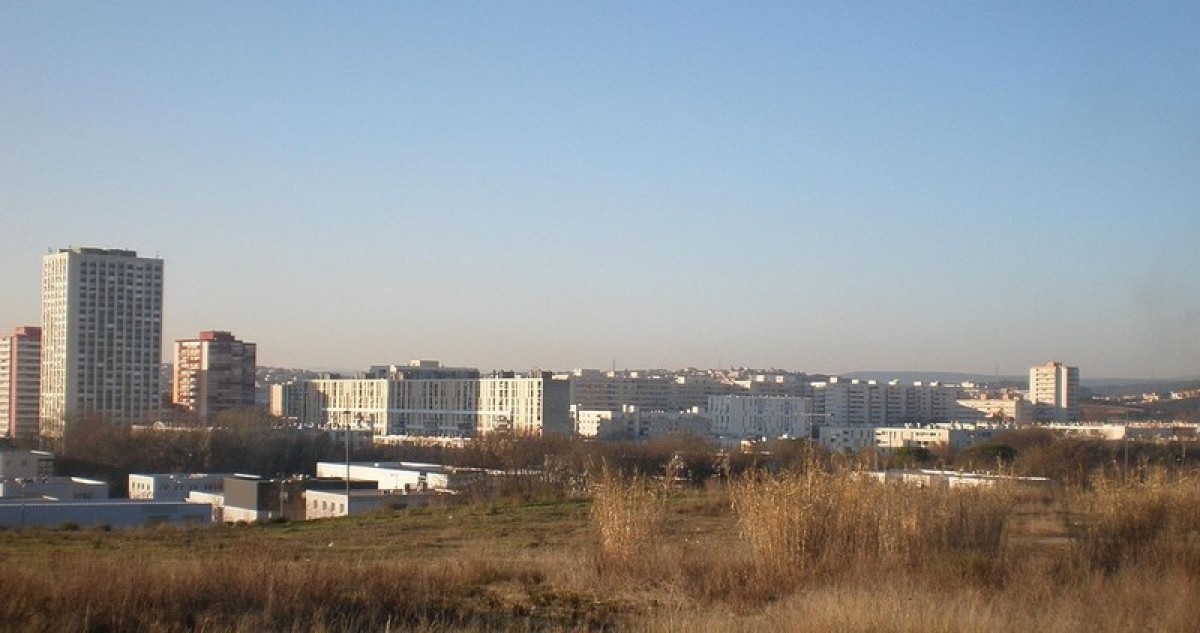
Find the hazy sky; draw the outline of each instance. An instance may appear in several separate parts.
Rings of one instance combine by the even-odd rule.
[[[879,369],[1020,373],[1051,358],[1079,365],[1084,378],[1200,375],[1200,4],[1194,2],[861,2],[783,3],[543,2],[230,3],[0,2],[0,328],[39,322],[41,256],[50,248],[85,245],[130,248],[166,260],[165,339],[221,328],[258,343],[260,364],[351,369],[419,357],[487,368],[754,366],[825,372]]]

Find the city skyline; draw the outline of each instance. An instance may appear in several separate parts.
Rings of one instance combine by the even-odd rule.
[[[42,255],[69,245],[127,249],[165,260],[163,343],[224,329],[257,343],[262,365],[350,369],[421,358],[486,368],[771,366],[811,372],[946,371],[1015,375],[1053,358],[1080,367],[1084,378],[1174,378],[1200,375],[1199,183],[1200,9],[1192,5],[941,7],[880,3],[827,7],[484,6],[62,5],[21,3],[0,6],[0,210],[9,227],[0,236],[0,330],[39,324]]]

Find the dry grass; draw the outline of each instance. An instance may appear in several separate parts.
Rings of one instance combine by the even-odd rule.
[[[968,555],[977,563],[991,564],[999,554],[1005,523],[1014,505],[1014,496],[1008,488],[926,488],[904,483],[882,483],[847,472],[831,473],[809,468],[806,472],[768,478],[751,478],[734,483],[733,494],[740,532],[752,546],[758,571],[771,583],[810,579],[830,574],[864,560],[880,564],[924,564],[947,553]]]
[[[604,466],[598,479],[591,486],[592,504],[591,515],[598,534],[599,562],[606,570],[627,573],[652,569],[659,552],[666,515],[667,489],[661,484],[639,474],[623,477]]]
[[[1085,486],[1026,496],[1004,489],[953,490],[881,484],[813,469],[807,473],[745,479],[704,490],[671,490],[648,478],[604,475],[592,486],[593,502],[493,505],[403,511],[379,516],[258,527],[127,531],[0,531],[0,630],[293,631],[422,630],[653,630],[742,631],[760,630],[997,631],[1193,630],[1200,617],[1199,479],[1194,475],[1145,470],[1128,479],[1095,479]]]
[[[1176,473],[1163,469],[1139,468],[1128,476],[1102,475],[1094,477],[1087,486],[1069,489],[1064,496],[1064,505],[1069,515],[1068,524],[1073,538],[1072,547],[1080,565],[1110,572],[1148,558],[1158,565],[1168,565],[1182,561],[1193,562],[1195,558],[1197,532],[1200,528],[1200,477],[1195,473]]]

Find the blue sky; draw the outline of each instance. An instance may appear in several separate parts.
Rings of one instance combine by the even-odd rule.
[[[38,322],[40,258],[48,248],[84,245],[132,248],[165,258],[167,284],[164,338],[223,328],[259,344],[263,364],[348,368],[421,357],[486,368],[751,365],[830,373],[874,369],[1020,373],[1051,358],[1079,365],[1084,377],[1200,375],[1200,6],[1195,3],[405,3],[38,3],[9,1],[0,6],[0,328]]]

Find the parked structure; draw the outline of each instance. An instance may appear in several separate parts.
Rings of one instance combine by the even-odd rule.
[[[54,455],[48,452],[35,450],[0,448],[0,479],[22,479],[48,477],[54,475]]]
[[[905,483],[919,486],[949,488],[979,486],[995,486],[1002,483],[1043,488],[1052,486],[1051,480],[1043,477],[1023,477],[978,473],[970,473],[955,471],[918,469],[865,472],[857,475],[871,478],[883,483]]]
[[[432,490],[461,492],[484,481],[486,477],[486,470],[475,468],[464,468],[434,464],[411,462],[352,462],[348,464],[336,462],[317,462],[316,473],[318,478],[338,478],[373,482],[378,490]]]
[[[200,473],[183,474],[130,474],[128,478],[128,498],[135,499],[166,501],[186,501],[192,492],[211,493],[222,493],[226,478],[239,476],[231,473],[212,474]]]
[[[179,502],[161,502],[114,500],[64,502],[42,499],[2,499],[0,503],[0,526],[8,528],[19,528],[35,526],[50,527],[61,527],[69,525],[85,528],[104,526],[116,528],[142,527],[163,524],[186,526],[206,526],[210,524],[212,510],[207,504],[191,504]]]
[[[48,477],[0,479],[0,497],[5,499],[18,498],[60,500],[64,501],[95,500],[109,499],[109,487],[106,482],[83,478],[59,476],[46,476]]]

